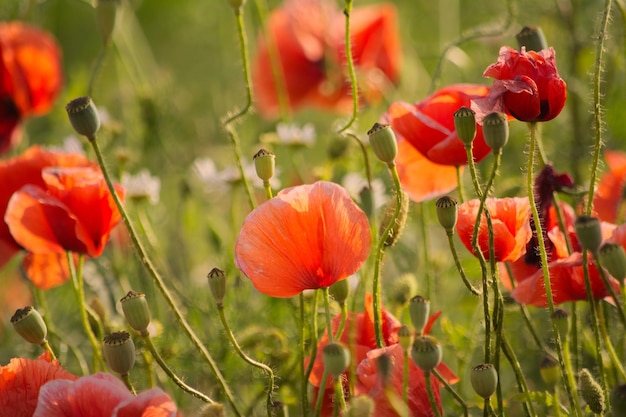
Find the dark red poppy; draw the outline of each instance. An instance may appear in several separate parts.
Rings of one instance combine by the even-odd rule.
[[[5,22],[0,24],[0,154],[4,153],[20,139],[20,121],[28,116],[43,114],[49,110],[61,89],[62,85],[61,52],[55,40],[50,35],[43,31],[20,22]]]
[[[282,190],[277,196],[259,206],[247,216],[241,229],[235,247],[235,264],[251,281],[260,292],[275,297],[291,297],[307,289],[324,288],[357,272],[369,255],[371,240],[369,224],[366,216],[342,187],[333,183],[320,181],[310,185],[297,186]]]
[[[597,216],[600,220],[615,223],[618,219],[621,205],[624,199],[624,190],[626,183],[626,153],[619,151],[606,151],[604,156],[609,169],[601,178],[594,196],[593,206]]]
[[[267,34],[272,38],[269,46],[264,36],[260,36],[252,72],[254,91],[258,111],[265,117],[278,116],[280,109],[279,94],[283,94],[287,106],[294,110],[307,105],[339,112],[349,112],[352,108],[351,88],[347,81],[345,47],[345,18],[334,2],[327,0],[288,0],[272,12],[267,21]],[[367,101],[378,101],[382,92],[397,80],[399,72],[400,48],[396,11],[392,4],[381,4],[363,7],[355,7],[351,14],[351,33],[352,53],[359,81],[359,91]],[[273,68],[272,59],[274,52],[278,63],[277,68]]]
[[[395,317],[383,309],[382,317],[383,340],[386,347],[377,349],[374,331],[374,316],[371,294],[366,294],[365,313],[349,313],[340,341],[351,349],[352,359],[356,366],[355,395],[367,395],[374,400],[375,406],[374,414],[378,417],[397,417],[401,415],[395,410],[389,397],[390,393],[384,390],[380,375],[376,369],[376,358],[384,353],[392,355],[392,363],[403,364],[402,349],[398,343],[397,331],[402,325]],[[410,360],[408,407],[412,417],[432,417],[432,412],[425,387],[425,380],[422,372]],[[313,386],[314,402],[318,394],[324,370],[322,359],[323,348],[328,342],[328,336],[326,332],[319,343],[313,368],[309,381]],[[402,398],[402,366],[395,366],[390,381],[391,394]],[[333,411],[333,391],[330,379],[328,378],[322,406],[322,417],[331,416]],[[449,383],[455,383],[459,380],[446,365],[442,363],[436,368]],[[424,332],[429,333],[440,312],[430,317]],[[433,379],[433,389],[441,411],[439,393],[440,383]],[[331,329],[336,332],[341,321],[341,315],[333,317]],[[346,383],[350,383],[350,373],[344,374]]]
[[[496,261],[515,261],[525,254],[527,244],[533,235],[530,225],[530,206],[527,198],[487,198],[485,202],[485,209],[489,211],[491,219],[494,238],[494,252]],[[480,202],[477,198],[458,205],[457,234],[468,250],[473,253],[472,238]],[[484,211],[480,220],[477,243],[485,259],[490,259],[489,233]]]
[[[489,88],[484,86],[469,84],[458,84],[446,87],[436,92],[422,101],[414,105],[404,102],[396,102],[391,105],[388,112],[389,122],[394,131],[401,136],[430,161],[437,164],[444,165],[459,166],[467,164],[467,155],[463,143],[456,134],[453,115],[462,106],[469,107],[472,100],[487,96]],[[476,163],[488,155],[490,149],[483,140],[482,127],[478,125],[476,138],[473,143],[473,156]]]
[[[102,174],[99,169],[91,167],[71,168],[50,167],[42,169],[42,176],[45,188],[32,185],[26,185],[12,195],[6,210],[5,220],[12,235],[19,244],[31,253],[42,254],[72,252],[97,257],[101,255],[113,227],[120,221],[121,217],[109,192]],[[116,191],[123,197],[123,190],[119,186]]]
[[[498,61],[487,68],[483,75],[495,79],[488,97],[473,102],[472,107],[476,112],[479,119],[492,112],[501,112],[509,114],[519,120],[528,122],[547,121],[553,119],[560,113],[564,106],[566,98],[566,84],[559,75],[556,67],[555,52],[552,48],[544,49],[538,52],[532,51],[527,52],[523,47],[521,51],[505,46],[500,49]]]

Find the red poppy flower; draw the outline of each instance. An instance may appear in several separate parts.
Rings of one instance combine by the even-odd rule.
[[[396,102],[391,105],[388,112],[391,127],[421,153],[433,163],[444,165],[460,166],[467,164],[467,155],[463,143],[456,134],[453,115],[462,106],[469,107],[472,100],[487,96],[489,88],[484,86],[469,84],[458,84],[443,88],[415,105],[403,102]],[[491,151],[484,141],[481,126],[477,126],[477,134],[473,144],[473,156],[476,162],[482,160]]]
[[[307,289],[325,288],[357,271],[368,257],[371,244],[370,229],[366,215],[353,201],[345,190],[336,184],[328,182],[317,182],[311,185],[297,186],[283,190],[274,198],[259,206],[247,216],[241,229],[235,247],[235,264],[251,281],[260,292],[276,297],[291,297]]]
[[[177,407],[169,396],[159,388],[154,388],[144,392],[135,397],[118,378],[106,373],[98,373],[93,375],[82,377],[74,381],[58,380],[50,382],[41,388],[38,403],[33,417],[75,417],[80,416],[103,417],[177,417]]]
[[[566,258],[550,262],[548,266],[554,303],[559,304],[572,301],[587,300],[587,296],[582,265],[582,256],[581,252],[576,252]],[[542,270],[538,270],[535,274],[520,283],[513,289],[511,296],[519,303],[541,307],[548,307]],[[601,299],[610,295],[598,272],[590,255],[588,259],[589,274],[592,292],[594,299]],[[613,278],[609,277],[610,283],[618,295],[620,290],[619,282]]]
[[[624,192],[624,187],[626,184],[626,153],[618,151],[606,151],[604,156],[609,169],[601,178],[596,191],[593,202],[597,217],[601,220],[614,223],[618,220],[620,206],[623,200]]]
[[[68,251],[97,257],[101,255],[112,229],[119,221],[121,217],[109,192],[100,170],[92,167],[72,168],[49,167],[42,170],[42,177],[46,188],[30,185],[26,185],[12,195],[6,211],[5,220],[15,240],[31,253],[63,253]],[[118,186],[117,191],[123,197],[123,190]]]
[[[55,40],[46,32],[19,22],[0,23],[0,154],[5,152],[18,141],[20,136],[19,127],[20,122],[23,118],[44,113],[51,107],[62,86],[61,52]]]
[[[78,377],[64,370],[57,361],[50,361],[49,356],[45,354],[36,360],[21,358],[12,358],[8,365],[0,367],[0,412],[1,416],[22,417],[32,417],[37,405],[38,398],[41,387],[49,381],[62,379],[71,381],[77,379]]]
[[[260,35],[252,73],[255,96],[259,112],[266,117],[276,116],[280,111],[278,92],[283,91],[289,108],[296,109],[307,105],[340,112],[349,112],[352,108],[351,88],[346,79],[345,34],[345,17],[332,1],[324,0],[286,0],[283,5],[272,12],[267,21],[267,33],[272,39],[270,46],[264,37]],[[388,85],[398,79],[400,49],[395,7],[389,3],[365,7],[355,7],[351,14],[351,39],[353,60],[360,80],[359,89],[366,99],[377,100]],[[278,68],[272,68],[272,49],[277,54]]]
[[[402,349],[398,343],[397,331],[402,325],[395,317],[383,309],[382,318],[383,340],[386,347],[377,349],[374,331],[374,316],[371,294],[366,294],[365,313],[349,313],[340,341],[350,348],[353,361],[356,367],[355,395],[368,395],[375,401],[374,415],[378,417],[396,417],[400,415],[392,406],[387,393],[383,389],[380,377],[376,370],[375,358],[384,353],[392,355],[392,363],[403,364]],[[411,362],[409,372],[409,409],[412,417],[432,417],[432,411],[428,398],[423,373]],[[326,332],[318,344],[317,354],[309,381],[313,386],[313,402],[317,397],[324,370],[322,359],[323,348],[328,342],[328,336]],[[333,388],[328,378],[322,406],[322,417],[331,416],[333,411]],[[401,366],[396,366],[391,377],[392,392],[402,399],[402,379],[403,371]],[[436,368],[449,383],[455,383],[459,380],[446,365],[442,363]],[[429,332],[440,313],[436,313],[429,320],[425,329],[425,334]],[[342,317],[338,315],[332,319],[331,328],[336,333]],[[436,382],[432,385],[441,411],[439,396],[440,384]],[[343,374],[349,383],[350,373]]]
[[[492,112],[500,112],[507,113],[519,120],[528,122],[547,121],[553,119],[560,113],[564,106],[566,98],[566,83],[560,78],[556,66],[555,53],[553,48],[545,49],[538,52],[532,51],[526,52],[523,47],[521,51],[505,46],[500,49],[498,61],[487,68],[483,75],[496,79],[487,98],[474,101],[472,107],[476,112],[479,119]]]
[[[532,237],[532,232],[529,221],[530,215],[530,206],[527,198],[486,198],[485,207],[490,213],[494,237],[495,261],[515,261],[526,253],[526,245]],[[477,198],[458,205],[457,231],[460,239],[469,251],[475,254],[472,245],[472,238],[480,202]],[[478,245],[481,249],[485,259],[489,259],[489,234],[485,214],[483,213],[480,222],[478,234]]]

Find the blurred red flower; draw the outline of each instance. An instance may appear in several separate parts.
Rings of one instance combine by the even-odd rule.
[[[397,417],[401,415],[393,406],[376,366],[376,358],[384,353],[391,355],[393,364],[403,364],[403,351],[398,342],[397,332],[402,324],[395,317],[383,309],[382,318],[383,340],[386,347],[377,349],[374,331],[374,316],[371,294],[366,294],[365,313],[349,313],[340,341],[349,348],[356,368],[355,396],[368,395],[374,400],[375,406],[374,414],[378,417]],[[410,360],[408,406],[412,417],[430,417],[434,415],[428,399],[423,373]],[[312,401],[316,400],[322,379],[324,368],[322,358],[323,347],[329,342],[326,332],[318,344],[317,354],[309,381],[314,387]],[[402,385],[403,371],[402,366],[395,366],[390,379],[390,387],[395,395],[402,399]],[[333,411],[333,390],[329,376],[322,404],[322,417],[332,416]],[[437,369],[449,383],[458,383],[458,377],[442,362]],[[341,315],[336,315],[332,321],[331,328],[334,333],[338,330],[341,320]],[[440,384],[433,378],[433,389],[441,412],[439,392]],[[424,333],[428,333],[440,313],[436,313],[429,319]],[[345,384],[349,385],[351,376],[349,372],[343,375]]]
[[[560,113],[564,106],[566,98],[566,84],[559,75],[556,67],[555,52],[553,48],[544,49],[538,52],[532,51],[527,52],[523,47],[521,51],[505,46],[500,49],[498,61],[487,68],[483,75],[495,79],[488,97],[474,101],[472,107],[476,111],[478,120],[492,112],[501,112],[509,114],[519,120],[528,122],[547,121],[553,119]]]
[[[526,246],[532,236],[532,232],[529,221],[530,217],[530,207],[528,198],[486,198],[485,203],[485,209],[489,211],[493,228],[494,240],[494,252],[496,261],[515,261],[526,253]],[[477,198],[458,205],[458,212],[457,231],[460,239],[469,251],[475,254],[472,244],[472,238],[480,202]],[[490,259],[489,248],[489,236],[485,214],[483,210],[478,231],[478,244],[486,260]]]
[[[61,52],[55,40],[50,35],[43,31],[20,22],[0,22],[0,154],[6,152],[12,145],[16,144],[20,137],[20,123],[23,118],[44,113],[49,110],[61,89],[62,85]]]
[[[0,218],[4,219],[9,200],[16,191],[29,184],[38,187],[45,187],[45,183],[41,173],[44,168],[57,166],[62,167],[81,167],[96,166],[81,154],[74,154],[51,151],[37,146],[30,147],[21,155],[5,161],[0,161],[0,183],[4,185],[0,189]],[[23,266],[28,276],[38,288],[47,289],[65,282],[69,278],[67,262],[64,254],[28,253],[23,262]],[[0,221],[0,270],[15,255],[22,249],[12,236],[8,226],[4,221]]]
[[[293,110],[306,106],[311,106],[346,113],[352,110],[351,88],[347,78],[345,48],[345,17],[331,0],[286,0],[283,5],[273,11],[267,21],[267,35],[272,39],[269,45],[265,36],[260,36],[252,72],[254,92],[258,111],[265,117],[273,117],[279,114],[280,106],[279,94],[284,94],[285,104]],[[395,5],[384,3],[376,5],[353,8],[351,15],[351,39],[353,60],[359,81],[359,91],[367,101],[377,101],[384,90],[397,80],[401,53]],[[275,52],[278,66],[274,69],[272,61]]]
[[[357,271],[369,255],[371,240],[369,224],[366,216],[341,186],[329,182],[317,182],[311,185],[302,185],[283,190],[275,197],[259,206],[247,216],[241,229],[235,247],[235,264],[251,281],[260,292],[276,297],[291,297],[307,289],[325,288]]]
[[[89,167],[49,167],[42,170],[44,187],[28,184],[13,194],[6,209],[5,219],[11,233],[17,242],[29,252],[37,254],[64,253],[68,251],[93,257],[99,257],[103,251],[112,229],[119,221],[121,217],[109,192],[100,169]],[[123,190],[117,186],[117,193],[123,197]]]
[[[5,366],[0,367],[0,415],[15,417],[32,417],[37,405],[38,398],[41,387],[49,381],[62,379],[72,381],[77,379],[78,377],[64,370],[57,361],[51,361],[48,354],[43,354],[38,359],[14,358]]]
[[[62,380],[51,381],[41,388],[37,407],[32,417],[74,417],[78,416],[101,417],[177,417],[177,407],[171,398],[159,388],[153,388],[134,396],[122,382],[115,376],[105,373],[98,373],[93,375],[82,377],[74,381]]]
[[[626,184],[626,153],[619,151],[606,151],[604,155],[609,170],[602,176],[597,187],[593,202],[593,206],[597,216],[601,220],[614,223],[618,220],[620,206],[624,198],[624,188]]]
[[[462,106],[469,107],[472,100],[487,96],[489,88],[484,86],[469,84],[459,84],[448,86],[436,92],[422,101],[414,105],[404,102],[396,102],[391,105],[388,112],[390,124],[394,131],[401,136],[431,162],[442,165],[460,166],[467,164],[467,155],[463,143],[456,134],[453,115]],[[481,126],[477,126],[477,134],[473,144],[473,155],[476,162],[480,161],[490,152],[490,148],[485,144]]]

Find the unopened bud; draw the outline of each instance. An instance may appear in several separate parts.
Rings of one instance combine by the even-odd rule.
[[[559,382],[561,378],[560,366],[558,362],[555,358],[550,355],[546,355],[541,362],[540,367],[540,374],[543,380],[548,386],[552,387],[556,386]]]
[[[344,304],[348,297],[350,292],[350,285],[348,279],[344,279],[336,282],[329,287],[329,293],[331,297],[337,301],[340,305]]]
[[[605,397],[602,388],[587,369],[582,369],[578,374],[580,394],[585,401],[593,413],[601,415],[605,412]]]
[[[398,151],[397,143],[395,135],[390,125],[375,123],[371,129],[367,132],[370,144],[374,152],[378,159],[386,163],[392,163],[397,155]]]
[[[408,326],[406,325],[402,325],[398,330],[397,334],[398,336],[398,340],[400,345],[406,353],[408,348],[411,346],[412,340],[412,335],[410,330]]]
[[[548,48],[547,42],[544,35],[542,30],[538,27],[524,27],[516,36],[517,41],[520,48],[525,47],[526,51],[534,51],[538,52],[542,50]]]

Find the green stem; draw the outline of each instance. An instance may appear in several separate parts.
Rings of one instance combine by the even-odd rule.
[[[333,410],[335,416],[339,415],[339,411],[342,411],[346,409],[346,404],[343,391],[343,387],[341,377],[337,378],[334,378],[334,388],[335,400]]]
[[[603,267],[601,263],[600,258],[597,252],[594,256],[594,260],[596,264],[597,268],[596,268],[606,289],[609,291],[610,295],[613,300],[618,313],[618,315],[624,327],[626,327],[626,318],[622,304],[622,299],[621,301],[610,282],[609,277]]]
[[[341,320],[339,326],[335,335],[335,339],[340,341],[347,321],[348,312],[347,308],[347,304],[345,302],[341,302],[343,303],[340,303],[341,313]]]
[[[369,189],[372,190],[372,177],[368,154],[367,149],[361,140],[355,135],[351,133],[346,133],[346,136],[353,138],[359,146],[362,152],[365,170],[366,177],[368,184]]]
[[[418,218],[420,229],[420,233],[422,253],[422,264],[421,273],[425,276],[426,286],[426,298],[430,300],[432,304],[436,304],[435,296],[436,292],[434,286],[429,259],[429,249],[428,251],[429,243],[426,222],[425,208],[423,203],[418,203]]]
[[[448,241],[451,252],[452,252],[456,267],[464,283],[467,288],[473,295],[480,296],[481,292],[472,285],[466,275],[463,267],[461,263],[456,249],[456,245],[454,239],[454,232],[455,231],[451,230],[447,232]]]
[[[304,381],[305,385],[309,378],[313,368],[317,354],[317,347],[318,325],[318,316],[317,312],[318,308],[318,296],[319,292],[316,290],[313,298],[312,315],[312,321],[310,335],[311,333],[311,346],[312,346],[309,364],[305,373],[305,377]]]
[[[269,180],[263,180],[263,185],[266,195],[267,199],[269,200],[273,198],[273,195],[271,187],[270,182]]]
[[[608,334],[602,306],[598,306],[597,313],[598,311],[598,317],[599,325],[604,344],[607,351],[615,369],[616,369],[619,374],[622,381],[626,381],[626,373],[618,356],[615,350]]]
[[[437,403],[434,394],[431,382],[431,371],[424,371],[425,382],[426,388],[429,401],[431,408],[435,417],[442,417]]]
[[[329,291],[328,286],[322,289],[324,300],[325,315],[326,321],[327,331],[329,342],[333,342],[334,338],[332,330],[332,322],[330,312],[330,306]]]
[[[123,382],[132,394],[136,396],[137,394],[135,389],[130,379],[130,375],[129,373],[125,373],[125,374],[120,375],[120,379],[121,378]]]
[[[301,399],[301,415],[304,417],[308,417],[308,374],[305,369],[305,316],[305,308],[303,291],[299,295],[300,324],[299,329],[299,344],[300,356],[299,360],[300,364],[301,384],[301,393],[300,391]],[[316,357],[312,355],[310,358],[309,363],[311,369]]]
[[[108,51],[111,42],[106,42],[100,50],[93,68],[91,72],[87,88],[87,95],[92,96],[96,80],[103,66],[104,60]]]
[[[590,174],[587,204],[585,214],[591,215],[593,207],[593,200],[602,144],[602,133],[603,125],[601,103],[601,77],[603,69],[603,56],[605,48],[605,42],[607,35],[607,28],[609,23],[612,0],[605,0],[605,4],[596,47],[596,56],[594,64],[593,81],[593,117],[594,145],[593,158],[590,167]]]
[[[352,94],[352,114],[347,124],[338,130],[338,133],[342,133],[351,127],[354,123],[358,115],[358,110],[359,98],[357,80],[353,61],[350,31],[350,16],[352,9],[353,0],[345,0],[345,7],[344,11],[345,21],[345,51]]]
[[[41,347],[49,353],[51,360],[56,360],[57,358],[47,339],[43,339],[45,340],[40,344]]]
[[[93,363],[94,371],[104,370],[105,367],[100,344],[97,340],[88,319],[87,307],[85,302],[84,287],[82,272],[83,255],[79,255],[77,267],[75,264],[71,252],[66,252],[69,269],[74,292],[79,308],[80,317],[83,328],[92,347],[93,355]]]
[[[502,350],[509,363],[513,369],[517,383],[519,391],[523,396],[524,400],[524,407],[527,417],[532,417],[537,415],[534,409],[533,404],[528,395],[529,392],[527,383],[525,377],[518,360],[505,334],[502,335]]]
[[[431,371],[435,376],[446,389],[453,397],[458,404],[462,407],[464,417],[468,417],[469,415],[468,410],[468,406],[466,402],[437,370],[436,368]]]
[[[457,184],[459,199],[459,203],[463,203],[465,199],[464,196],[464,189],[462,181],[461,168],[458,164],[456,167],[455,165],[456,171]]]
[[[402,396],[403,404],[408,405],[408,391],[409,369],[410,366],[408,349],[403,349],[403,385]],[[438,372],[435,369],[434,372]]]
[[[269,379],[267,394],[266,408],[268,417],[272,417],[274,405],[272,398],[275,386],[275,378],[272,369],[268,366],[251,358],[243,352],[227,322],[224,310],[223,303],[219,302],[217,305],[219,316],[225,331],[233,347],[239,356],[247,363],[252,366],[259,368],[267,374]]]
[[[95,153],[109,190],[114,201],[118,209],[141,261],[151,277],[154,283],[167,303],[174,315],[178,324],[182,327],[189,339],[208,365],[218,381],[228,401],[236,415],[241,417],[241,414],[234,399],[233,395],[215,361],[186,320],[174,300],[163,279],[157,270],[139,238],[124,206],[116,191],[99,146],[95,136],[89,140]]]

